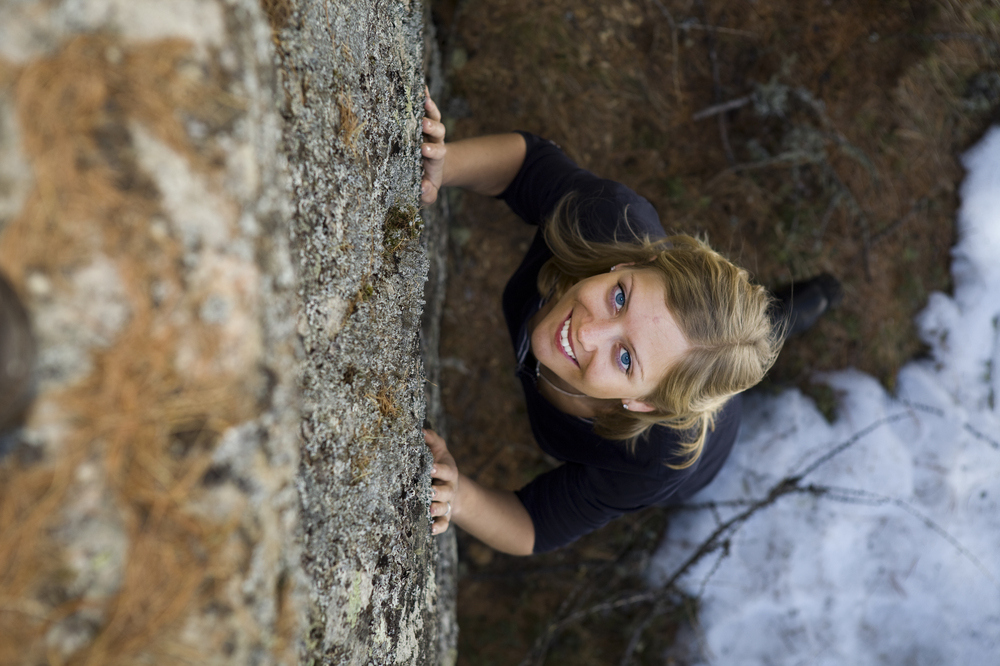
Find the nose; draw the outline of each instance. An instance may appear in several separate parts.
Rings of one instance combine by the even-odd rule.
[[[577,337],[581,345],[585,351],[591,352],[597,349],[604,343],[617,335],[618,322],[610,319],[593,318],[588,321],[581,323],[577,332]]]

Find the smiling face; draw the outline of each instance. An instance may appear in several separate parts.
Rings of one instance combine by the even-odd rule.
[[[584,279],[574,285],[557,301],[539,312],[543,316],[531,332],[531,347],[536,359],[573,391],[593,398],[622,400],[634,411],[647,411],[651,408],[639,399],[653,392],[670,367],[688,352],[689,345],[665,303],[663,279],[653,270],[619,266],[618,270]]]

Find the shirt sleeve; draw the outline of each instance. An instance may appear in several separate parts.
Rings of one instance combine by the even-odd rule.
[[[617,472],[575,463],[567,463],[555,469],[540,475],[516,493],[532,519],[535,531],[534,553],[542,553],[564,546],[597,529],[616,517],[665,501],[681,486],[688,475],[685,471],[673,471],[664,478]]]
[[[561,547],[602,526],[618,516],[654,505],[676,505],[685,502],[712,481],[727,459],[738,435],[742,412],[742,395],[737,395],[729,400],[716,419],[715,428],[710,432],[702,455],[689,467],[681,469],[667,467],[665,463],[680,464],[685,459],[676,449],[677,443],[685,438],[674,431],[664,428],[654,428],[649,441],[636,443],[647,448],[635,451],[635,468],[614,470],[611,466],[622,462],[606,453],[618,450],[597,448],[605,453],[602,466],[570,462],[538,476],[516,493],[532,519],[535,531],[534,553],[541,553]],[[573,449],[581,450],[579,440]]]
[[[520,132],[526,143],[526,155],[521,168],[511,183],[499,197],[524,221],[533,225],[543,225],[566,194],[577,194],[575,204],[585,235],[594,240],[611,240],[621,225],[621,221],[627,218],[629,227],[636,235],[645,234],[662,237],[663,232],[659,217],[651,203],[621,183],[601,178],[578,166],[555,143],[529,133]]]

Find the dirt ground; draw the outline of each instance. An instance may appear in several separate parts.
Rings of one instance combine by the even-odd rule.
[[[827,270],[842,280],[846,296],[841,307],[803,337],[789,343],[761,391],[799,386],[833,418],[837,398],[816,373],[854,366],[877,377],[891,390],[900,365],[923,352],[913,321],[933,290],[949,291],[949,249],[953,243],[961,154],[996,117],[1000,92],[997,2],[901,0],[865,4],[840,0],[626,0],[614,3],[591,0],[437,0],[432,3],[448,71],[450,94],[442,103],[451,139],[514,129],[534,131],[559,143],[583,167],[631,186],[655,205],[668,232],[705,233],[713,244],[771,288]],[[526,420],[499,303],[503,286],[533,236],[501,203],[452,191],[451,263],[442,337],[442,386],[452,449],[462,470],[487,484],[514,489],[556,463],[535,448]],[[461,534],[460,664],[541,663],[542,655],[525,656],[553,619],[595,605],[612,592],[641,587],[640,573],[670,518],[660,510],[623,519],[555,554],[523,560],[500,555]],[[646,603],[592,615],[554,630],[545,663],[616,664],[634,637],[637,661],[659,664],[680,615]]]

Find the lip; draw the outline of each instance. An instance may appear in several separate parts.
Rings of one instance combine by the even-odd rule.
[[[567,321],[570,321],[570,326],[568,332],[568,343],[574,354],[576,353],[575,347],[573,343],[572,330],[572,324],[571,320],[573,312],[572,309],[565,319],[560,323],[555,332],[554,339],[556,349],[568,360],[576,366],[579,367],[578,361],[569,356],[563,348],[561,341],[561,332]]]

